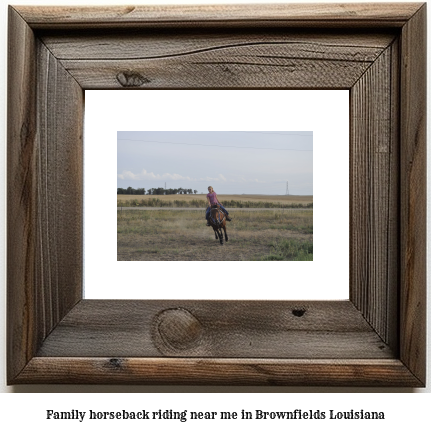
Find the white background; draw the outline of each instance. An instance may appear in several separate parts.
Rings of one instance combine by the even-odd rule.
[[[85,106],[85,298],[126,299],[225,299],[318,300],[347,299],[349,294],[349,91],[255,91],[251,90],[225,91],[156,91],[150,91],[86,91]],[[313,174],[314,192],[313,261],[307,262],[214,262],[117,262],[116,160],[117,144],[117,130],[141,130],[282,131],[313,131]],[[216,291],[206,282],[215,272],[226,283],[218,283]],[[332,284],[328,286],[323,282],[329,280]]]
[[[326,431],[343,430],[359,431],[368,430],[407,430],[411,428],[425,428],[429,423],[429,408],[431,402],[430,383],[425,390],[368,388],[316,388],[230,387],[215,388],[207,387],[101,386],[55,385],[39,385],[6,387],[5,379],[5,247],[2,252],[0,307],[2,311],[0,354],[1,373],[0,378],[0,426],[5,430],[25,428],[39,430],[94,430],[93,423],[80,424],[74,421],[48,423],[45,419],[45,409],[69,410],[74,409],[88,410],[92,409],[103,410],[159,408],[164,409],[214,410],[263,409],[282,410],[299,408],[304,409],[373,409],[386,411],[388,419],[383,422],[342,421],[338,423],[329,422],[321,423],[309,422],[293,423],[252,421],[248,427],[254,429],[287,430],[292,427],[302,427],[305,431],[317,429]],[[6,74],[5,70],[6,56],[7,8],[6,3],[1,4],[1,75],[2,83],[0,100],[5,101],[0,106],[1,146],[5,149]],[[107,0],[97,1],[48,1],[16,0],[13,4],[97,4],[101,5],[120,3]],[[145,430],[146,426],[140,423],[134,424],[107,422],[96,424],[106,430],[118,430],[119,426],[127,430]],[[1,215],[3,223],[0,232],[1,240],[5,246],[5,193],[4,187],[0,192]],[[219,422],[205,424],[204,428],[237,430],[242,424],[232,423],[228,424]],[[179,423],[164,423],[168,427],[189,429],[196,426]],[[428,323],[428,360],[431,356],[429,350],[431,329]],[[1,166],[6,167],[4,150],[0,155]],[[120,395],[108,394],[91,395],[91,392],[106,393],[124,393]],[[196,2],[183,0],[183,3],[208,3],[203,0]],[[163,3],[173,3],[153,0],[148,4]],[[430,372],[428,367],[428,383],[431,382]],[[427,311],[431,310],[430,299]],[[37,392],[41,395],[25,394]],[[136,4],[146,3],[136,0]],[[201,430],[204,424],[197,425]],[[221,3],[216,0],[209,3]],[[168,392],[174,394],[158,394]],[[150,424],[155,428],[158,424]],[[409,393],[423,393],[414,395]]]

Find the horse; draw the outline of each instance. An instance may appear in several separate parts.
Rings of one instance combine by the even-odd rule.
[[[222,246],[224,244],[223,239],[223,234],[222,229],[224,232],[224,236],[227,243],[228,237],[226,230],[226,216],[223,212],[218,205],[212,205],[210,212],[209,222],[213,229],[215,234],[215,240],[219,239]]]

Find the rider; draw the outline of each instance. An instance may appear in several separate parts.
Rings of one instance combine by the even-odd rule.
[[[233,220],[227,215],[229,214],[227,211],[221,204],[218,200],[217,195],[214,190],[212,186],[209,186],[208,189],[209,193],[207,195],[208,206],[206,210],[206,214],[207,226],[210,226],[209,220],[210,214],[210,210],[212,205],[218,204],[221,210],[225,213],[227,222]]]

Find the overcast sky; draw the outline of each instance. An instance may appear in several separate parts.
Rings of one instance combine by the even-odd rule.
[[[122,131],[117,133],[117,187],[150,188],[162,187],[171,188],[181,188],[196,190],[200,193],[207,193],[207,188],[210,184],[218,194],[258,194],[285,195],[287,181],[290,195],[313,195],[313,133],[309,131],[251,132],[176,132]]]

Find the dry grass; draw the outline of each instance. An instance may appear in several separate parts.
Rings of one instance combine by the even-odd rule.
[[[313,196],[275,195],[255,195],[251,194],[243,195],[225,195],[221,194],[217,196],[222,204],[225,201],[238,201],[245,202],[249,201],[258,202],[270,202],[284,204],[295,204],[300,203],[305,205],[313,202]],[[140,200],[145,199],[156,198],[165,201],[172,201],[176,200],[185,202],[193,200],[193,199],[206,200],[206,194],[186,195],[120,195],[122,194],[116,196],[118,202],[134,200],[135,199]]]
[[[117,211],[117,259],[121,261],[170,261],[174,260],[183,261],[210,261],[259,260],[274,255],[274,245],[282,244],[287,241],[306,242],[312,242],[313,236],[313,211],[273,210],[266,210],[255,212],[249,212],[240,209],[230,212],[233,219],[227,226],[229,240],[223,247],[215,240],[212,228],[206,227],[204,216],[204,211],[182,211],[161,210]]]

